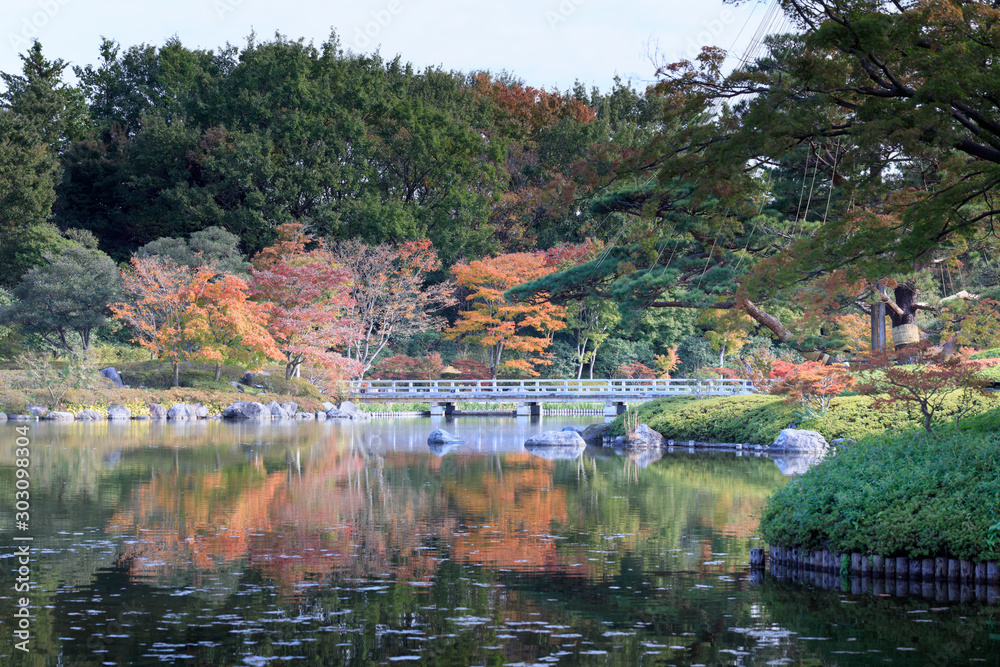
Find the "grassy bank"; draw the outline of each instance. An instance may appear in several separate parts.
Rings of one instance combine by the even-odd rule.
[[[826,415],[818,419],[801,419],[794,405],[785,402],[782,398],[768,395],[752,395],[701,399],[691,397],[659,399],[638,406],[639,420],[668,438],[680,441],[693,440],[704,442],[735,442],[768,445],[773,442],[782,429],[792,426],[818,431],[829,440],[839,438],[857,438],[889,432],[907,431],[919,425],[918,416],[909,414],[903,405],[881,410],[871,409],[872,397],[848,396],[834,399]],[[964,406],[957,393],[944,407],[939,421],[943,424],[954,423],[954,415]],[[984,413],[1000,405],[1000,400],[992,397],[976,397],[973,413]],[[609,434],[613,437],[624,434],[624,417],[620,417],[609,426]]]
[[[973,428],[959,431],[951,429],[940,437],[931,439],[919,431],[866,437],[847,450],[825,460],[772,495],[760,522],[760,535],[770,544],[803,548],[921,558],[946,554],[954,558],[982,561],[1000,558],[1000,433],[984,429],[999,418],[996,412],[972,423]]]
[[[245,369],[235,366],[224,366],[219,382],[214,380],[214,365],[186,365],[180,372],[180,387],[172,387],[173,373],[170,364],[157,361],[124,362],[116,367],[129,389],[115,388],[109,379],[92,372],[81,386],[67,389],[66,380],[59,377],[60,365],[53,364],[47,375],[33,375],[27,371],[12,369],[0,370],[0,412],[11,414],[24,413],[27,405],[41,405],[76,412],[89,408],[104,413],[110,404],[123,404],[132,410],[133,415],[149,414],[148,405],[153,402],[168,407],[180,403],[202,403],[214,414],[237,400],[258,400],[266,403],[274,399],[280,403],[295,401],[303,410],[315,410],[326,399],[317,387],[300,379],[285,380],[282,367],[265,369],[272,374],[259,381],[263,388],[243,387],[245,393],[241,393],[228,383],[244,377]]]

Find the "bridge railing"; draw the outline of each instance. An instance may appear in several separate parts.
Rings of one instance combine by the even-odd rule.
[[[753,392],[752,382],[740,379],[717,379],[701,380],[680,378],[676,379],[624,379],[590,380],[561,379],[519,380],[361,380],[349,381],[346,388],[353,394],[376,394],[380,397],[426,395],[463,395],[489,397],[509,395],[533,396],[552,398],[562,395],[575,398],[591,395],[595,397],[638,395],[725,395],[748,394]]]

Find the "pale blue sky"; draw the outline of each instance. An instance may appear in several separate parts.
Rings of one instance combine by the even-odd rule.
[[[188,47],[215,48],[228,42],[241,46],[252,29],[261,38],[268,38],[278,31],[291,38],[303,37],[320,44],[335,28],[345,48],[366,52],[379,48],[384,57],[398,54],[419,68],[433,64],[456,70],[507,70],[536,87],[567,89],[577,79],[606,91],[616,73],[638,86],[653,79],[654,69],[647,53],[658,51],[667,62],[694,55],[703,44],[717,44],[741,53],[766,13],[766,6],[752,2],[735,8],[718,0],[519,0],[324,0],[179,0],[152,2],[129,0],[4,0],[0,28],[0,71],[19,71],[18,54],[37,36],[49,58],[61,58],[78,65],[96,62],[100,36],[107,36],[126,46],[144,42],[159,45],[175,33]]]

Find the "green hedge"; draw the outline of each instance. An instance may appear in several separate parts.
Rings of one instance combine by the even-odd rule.
[[[918,414],[909,415],[904,405],[878,410],[871,408],[872,398],[863,396],[844,396],[833,400],[827,414],[819,419],[800,421],[794,405],[786,403],[781,397],[766,395],[753,395],[702,399],[686,397],[661,399],[638,406],[639,420],[669,439],[684,441],[747,443],[767,445],[773,442],[782,429],[792,426],[819,431],[829,440],[839,438],[858,438],[882,433],[907,431],[921,424]],[[956,412],[967,403],[956,393],[946,404],[939,421],[944,424],[953,423]],[[973,398],[973,413],[983,413],[998,405],[999,399],[989,396]],[[624,417],[620,417],[609,426],[609,433],[612,437],[624,434]]]
[[[770,496],[759,527],[760,536],[770,544],[811,549],[829,548],[837,551],[917,558],[943,555],[979,561],[1000,558],[1000,433],[950,429],[946,435],[933,439],[920,432],[867,437],[854,446],[818,464]]]

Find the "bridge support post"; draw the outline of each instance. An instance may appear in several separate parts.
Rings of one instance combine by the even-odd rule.
[[[437,402],[431,404],[430,411],[430,416],[451,416],[454,414],[455,404],[450,402]]]
[[[516,409],[516,416],[520,417],[535,416],[541,416],[541,404],[536,402],[521,402]]]
[[[625,413],[627,410],[627,403],[620,401],[607,401],[603,413],[605,417],[611,417],[613,418]]]

